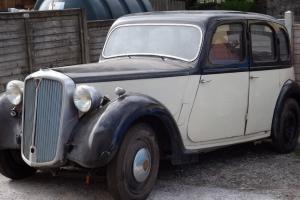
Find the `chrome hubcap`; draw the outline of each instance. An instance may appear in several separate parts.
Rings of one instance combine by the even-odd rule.
[[[137,182],[144,182],[148,177],[150,173],[151,167],[151,156],[149,150],[145,148],[141,148],[136,154],[133,164],[133,173],[135,178]]]

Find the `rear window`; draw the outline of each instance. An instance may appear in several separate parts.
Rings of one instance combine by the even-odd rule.
[[[267,62],[274,61],[276,56],[275,47],[274,31],[267,25],[263,25],[257,24],[255,25],[251,25],[250,27],[251,35],[252,49],[252,53],[253,61],[256,62]]]

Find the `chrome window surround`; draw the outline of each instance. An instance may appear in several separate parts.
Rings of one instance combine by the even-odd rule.
[[[62,165],[65,160],[64,156],[65,152],[65,146],[70,138],[71,132],[74,127],[78,121],[78,113],[73,103],[73,95],[75,88],[75,84],[73,80],[63,74],[56,72],[52,70],[47,69],[45,70],[41,70],[30,75],[26,77],[25,82],[30,79],[48,79],[60,82],[62,84],[63,92],[62,97],[61,114],[60,121],[59,134],[56,152],[55,159],[49,162],[39,163],[29,160],[24,156],[23,147],[23,136],[22,134],[21,151],[23,160],[31,167],[58,167]],[[24,130],[24,112],[22,112],[22,130]],[[23,97],[23,102],[26,93],[25,89]],[[24,102],[22,110],[24,111]],[[36,123],[34,120],[34,124]]]
[[[197,25],[187,24],[159,23],[142,23],[138,24],[132,24],[120,25],[116,27],[115,27],[109,31],[107,38],[104,45],[102,53],[102,57],[107,59],[108,58],[113,58],[125,56],[160,56],[168,58],[172,58],[180,60],[187,62],[192,62],[196,60],[199,56],[202,47],[203,39],[203,33],[202,29],[198,26]],[[117,29],[123,27],[129,27],[132,26],[180,26],[193,27],[197,29],[200,33],[199,45],[198,50],[196,55],[193,59],[189,60],[182,58],[174,56],[162,54],[156,54],[138,53],[126,54],[122,54],[115,56],[105,56],[104,53],[108,41],[112,33]],[[100,57],[100,59],[99,62],[101,59]]]

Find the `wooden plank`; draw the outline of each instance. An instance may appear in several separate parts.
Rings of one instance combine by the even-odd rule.
[[[299,44],[300,44],[300,37],[298,38],[294,38],[294,43]]]
[[[52,49],[61,48],[67,46],[71,46],[78,45],[80,41],[79,42],[79,38],[75,38],[73,39],[63,40],[50,42],[42,43],[37,43],[33,44],[33,48],[32,46],[33,51],[35,51],[47,49]]]
[[[300,64],[300,55],[296,55],[298,54],[294,55],[294,63],[296,64]]]
[[[9,81],[14,80],[24,80],[26,76],[26,74],[19,74],[15,75],[8,76],[2,77],[0,77],[0,83],[4,84],[6,85]]]
[[[49,42],[62,41],[72,39],[79,38],[79,33],[69,33],[67,34],[57,34],[45,36],[35,37],[32,38],[32,42],[35,43],[42,43]]]
[[[27,59],[16,59],[14,60],[0,63],[0,69],[8,70],[12,68],[20,68],[24,67],[26,68],[28,66]]]
[[[51,62],[51,64],[47,63],[40,63],[36,64],[35,68],[33,69],[38,70],[42,68],[46,68],[61,67],[67,66],[80,64],[81,62],[80,57],[78,58],[71,58],[67,59],[57,60],[55,62]]]
[[[87,39],[87,30],[84,29],[84,24],[87,24],[82,19],[82,12],[79,10],[72,10],[70,11],[53,11],[22,13],[16,13],[0,14],[0,86],[0,90],[4,88],[3,85],[5,85],[9,80],[18,78],[23,79],[28,72],[28,66],[31,66],[30,61],[32,58],[32,71],[36,70],[42,67],[61,66],[78,64],[82,63],[82,60],[90,56],[85,54],[89,51]],[[26,22],[27,26],[24,26],[24,16]]]
[[[25,38],[23,38],[21,39],[4,40],[0,40],[0,48],[10,47],[14,46],[25,45],[26,43]]]
[[[21,31],[23,32],[3,32],[1,33],[0,31],[0,40],[7,40],[14,39],[25,38],[25,32]]]
[[[23,24],[24,19],[23,18],[21,19],[16,19],[4,20],[0,20],[0,27],[5,28],[3,27],[7,27],[14,28],[21,27],[25,26]],[[2,12],[0,16],[4,14]],[[1,30],[3,30],[2,28]]]
[[[10,62],[11,61],[15,60],[26,59],[27,57],[27,56],[26,52],[22,52],[20,53],[16,53],[12,54],[4,55],[1,56],[0,63]]]
[[[73,26],[75,27],[67,27],[53,28],[49,28],[41,30],[33,30],[31,34],[32,37],[46,36],[49,35],[58,34],[75,33],[79,32],[79,27],[77,26],[78,27]]]
[[[9,70],[1,70],[0,68],[0,77],[2,77],[16,75],[28,73],[28,70],[25,68],[13,68]]]
[[[8,47],[4,47],[0,48],[0,59],[1,61],[1,56],[4,55],[16,53],[20,53],[24,51],[26,51],[26,46],[24,45],[17,45],[19,46]]]
[[[0,33],[13,32],[20,32],[24,31],[24,28],[23,23],[19,23],[21,24],[13,25],[0,25]]]
[[[34,51],[33,54],[35,57],[51,56],[58,55],[62,54],[69,53],[71,54],[76,52],[79,53],[80,53],[81,48],[78,44],[77,45],[71,46],[66,46],[61,48],[45,49],[37,51]]]
[[[77,60],[78,56],[80,59],[80,53],[70,53],[66,54],[63,54],[51,56],[45,57],[36,57],[33,62],[35,67],[41,65],[42,65],[49,64],[47,65],[53,64],[60,61],[67,59],[71,59],[75,58]]]

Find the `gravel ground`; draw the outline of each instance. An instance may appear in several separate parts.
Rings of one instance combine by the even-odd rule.
[[[273,152],[267,144],[252,145],[247,144],[228,148],[206,154],[200,155],[200,162],[196,164],[177,167],[164,163],[161,167],[158,181],[154,189],[149,198],[151,200],[215,200],[232,199],[241,200],[246,199],[261,200],[282,199],[287,200],[300,199],[300,148],[294,153],[286,155],[279,155]],[[92,184],[88,186],[84,184],[84,175],[65,172],[54,177],[47,173],[38,173],[35,177],[20,181],[12,181],[0,176],[0,200],[72,200],[77,200],[81,199],[90,200],[96,199],[98,200],[111,199],[106,190],[105,181],[104,177],[99,176],[94,178]]]

